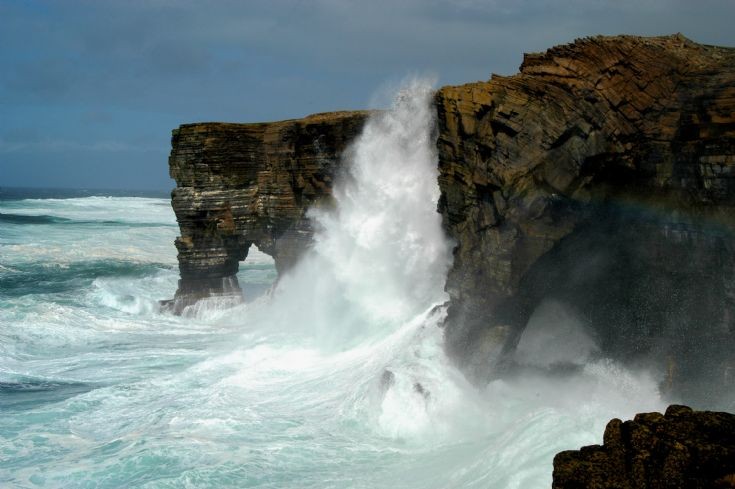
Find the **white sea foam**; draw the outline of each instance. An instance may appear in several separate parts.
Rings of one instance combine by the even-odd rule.
[[[176,220],[168,202],[159,198],[93,196],[93,197],[58,199],[25,199],[18,201],[0,201],[0,212],[29,216],[50,216],[79,221],[113,221],[133,223],[155,223],[163,225],[176,225]]]

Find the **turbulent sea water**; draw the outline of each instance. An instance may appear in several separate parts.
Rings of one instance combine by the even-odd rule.
[[[416,82],[399,93],[392,111],[373,119],[347,156],[350,171],[336,187],[337,209],[311,214],[318,232],[314,249],[272,288],[276,275],[271,259],[253,249],[238,273],[247,301],[233,308],[208,300],[178,317],[159,312],[156,302],[173,297],[178,277],[174,239],[179,232],[167,198],[118,195],[61,194],[51,191],[0,192],[0,487],[101,488],[550,488],[553,454],[600,441],[606,420],[663,407],[653,380],[590,354],[595,348],[552,303],[522,341],[520,351],[535,368],[522,376],[494,381],[480,388],[469,385],[442,352],[443,280],[451,259],[451,245],[442,234],[436,203],[438,196],[429,88]],[[580,367],[575,374],[553,374],[543,365],[568,359]]]

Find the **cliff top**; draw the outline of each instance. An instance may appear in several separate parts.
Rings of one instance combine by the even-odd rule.
[[[577,72],[574,67],[581,65],[593,66],[602,72],[607,72],[616,65],[630,65],[631,52],[636,59],[640,53],[656,64],[668,64],[674,67],[683,67],[694,70],[701,70],[710,67],[721,70],[723,65],[735,66],[735,47],[720,46],[697,43],[680,33],[670,35],[649,37],[630,35],[603,36],[599,35],[575,39],[573,42],[557,45],[542,52],[524,53],[518,74],[508,75],[492,74],[492,79],[510,79],[525,75],[540,76],[547,75],[566,78],[589,76],[587,72]],[[441,89],[456,89],[476,84],[483,84],[489,81],[477,81],[479,82],[448,86]],[[652,51],[662,55],[662,60],[648,57]]]
[[[284,126],[294,124],[314,124],[329,123],[341,120],[351,119],[357,116],[364,116],[366,117],[374,111],[366,110],[343,110],[345,111],[324,112],[312,114],[306,116],[302,118],[298,118],[267,122],[235,123],[237,122],[218,122],[214,121],[208,122],[200,122],[181,124],[175,131],[185,128],[192,131],[197,131],[198,128],[205,128],[209,129],[216,127],[223,129],[238,129],[250,128],[254,129],[263,128],[267,126]]]
[[[586,54],[596,55],[598,61],[601,67],[606,68],[611,66],[604,61],[611,61],[620,62],[642,48],[646,48],[665,53],[668,58],[676,57],[691,63],[695,63],[700,67],[709,63],[735,62],[735,48],[699,44],[679,33],[673,35],[652,37],[645,37],[628,35],[608,36],[595,36],[577,39],[572,43],[555,46],[542,53],[526,53],[520,69],[521,73],[528,74],[536,72],[533,68],[543,65],[554,64],[561,64],[559,59],[575,59]]]

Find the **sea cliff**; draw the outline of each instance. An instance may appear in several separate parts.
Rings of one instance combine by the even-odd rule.
[[[446,233],[455,243],[453,264],[447,276],[448,314],[444,325],[446,350],[469,378],[480,384],[494,377],[529,368],[516,354],[530,320],[552,300],[595,341],[595,354],[655,373],[664,397],[709,405],[729,405],[735,382],[735,156],[735,49],[696,44],[681,35],[647,38],[628,36],[586,38],[536,54],[525,54],[519,74],[437,90],[435,97],[440,197],[438,207]],[[291,121],[254,124],[199,123],[183,125],[173,132],[169,171],[178,184],[171,197],[182,235],[176,240],[181,277],[175,298],[163,305],[176,313],[208,296],[242,297],[235,274],[252,244],[273,257],[279,273],[287,271],[312,243],[314,230],[307,214],[310,207],[331,205],[332,185],[353,139],[360,133],[369,111],[319,114]],[[733,487],[733,417],[724,413],[701,413],[676,405],[664,414],[643,414],[628,422],[610,421],[602,445],[557,455],[553,487]],[[569,369],[563,360],[553,368]]]
[[[532,314],[547,299],[563,304],[593,336],[605,356],[654,368],[662,376],[662,388],[675,396],[712,400],[720,395],[719,385],[733,383],[735,332],[735,49],[700,45],[680,35],[650,38],[627,36],[587,38],[537,54],[526,54],[518,75],[441,89],[437,94],[440,208],[448,234],[458,243],[446,286],[451,298],[446,333],[448,349],[471,376],[481,379],[514,365],[514,351]]]
[[[447,350],[469,376],[479,382],[517,366],[515,352],[531,316],[549,299],[565,307],[596,341],[603,356],[653,369],[660,375],[662,390],[675,397],[718,402],[722,385],[733,385],[735,334],[735,49],[700,45],[680,35],[649,38],[626,36],[586,38],[536,54],[526,54],[518,74],[436,91],[439,207],[447,233],[456,245],[446,285],[450,298],[445,330]],[[177,313],[204,296],[241,294],[234,274],[252,244],[274,257],[278,272],[286,271],[310,244],[313,232],[306,212],[313,205],[329,205],[331,188],[344,152],[360,130],[369,112],[338,112],[281,122],[257,124],[185,124],[173,132],[169,171],[178,184],[171,197],[182,234],[176,241],[181,278],[176,298],[166,304]]]

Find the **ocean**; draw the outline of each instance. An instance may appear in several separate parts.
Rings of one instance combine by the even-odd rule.
[[[451,262],[451,242],[444,236],[436,209],[438,194],[429,85],[416,82],[400,91],[392,110],[372,118],[351,151],[349,176],[335,187],[336,210],[314,210],[315,244],[296,267],[278,280],[272,259],[253,248],[237,274],[246,300],[238,305],[206,300],[176,316],[159,311],[158,301],[172,298],[179,280],[174,242],[179,231],[167,195],[139,192],[36,189],[0,189],[0,488],[546,488],[550,486],[554,453],[601,441],[606,421],[664,407],[653,378],[594,355],[594,342],[566,323],[552,339],[543,325],[529,330],[520,350],[537,362],[526,374],[470,385],[443,352],[444,279]],[[577,364],[572,374],[544,369],[544,355]],[[549,317],[564,318],[552,303]]]

